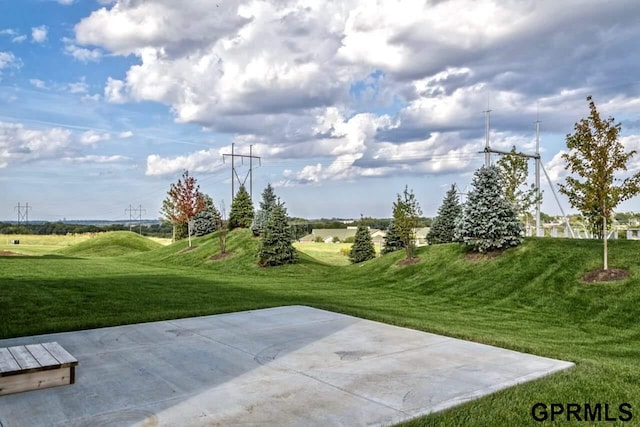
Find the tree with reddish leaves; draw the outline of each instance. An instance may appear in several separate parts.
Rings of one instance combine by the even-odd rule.
[[[161,212],[165,217],[169,221],[174,225],[174,231],[177,224],[187,224],[188,230],[189,247],[192,247],[191,237],[193,226],[193,221],[197,214],[206,208],[206,200],[204,196],[200,191],[195,178],[189,175],[189,171],[185,170],[181,178],[177,183],[171,184],[170,188],[168,192],[168,197],[164,200]]]

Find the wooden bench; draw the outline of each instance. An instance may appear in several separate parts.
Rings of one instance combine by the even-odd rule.
[[[75,384],[75,368],[79,362],[56,342],[47,343],[0,348],[0,396],[3,395],[70,384]]]

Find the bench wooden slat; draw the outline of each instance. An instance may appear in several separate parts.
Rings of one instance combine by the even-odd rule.
[[[56,342],[42,344],[45,349],[56,359],[59,361],[62,366],[74,366],[78,364],[78,360],[70,354]]]
[[[42,344],[34,344],[30,345],[26,345],[27,350],[31,353],[41,366],[46,367],[55,367],[60,366],[60,362],[54,357],[50,354],[48,350],[44,348]]]
[[[8,347],[8,349],[22,369],[26,370],[40,367],[41,366],[38,362],[24,346],[15,346],[13,347]]]
[[[0,374],[7,372],[12,372],[20,370],[20,367],[12,355],[7,348],[0,348]]]

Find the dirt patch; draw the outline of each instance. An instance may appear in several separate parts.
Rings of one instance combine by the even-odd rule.
[[[210,259],[216,261],[214,260],[219,260],[227,258],[231,256],[231,253],[229,252],[224,252],[226,253],[221,253],[211,256]]]
[[[0,256],[26,256],[23,254],[17,253],[9,251],[4,250],[0,250]]]
[[[473,251],[465,253],[465,260],[472,262],[480,262],[489,260],[494,259],[501,255],[505,251],[502,249],[497,249],[499,250],[494,250],[482,253],[477,252],[473,252]]]
[[[421,259],[417,257],[413,257],[409,259],[406,258],[398,262],[397,265],[401,266],[405,266],[417,264],[420,260]]]
[[[581,280],[586,283],[593,283],[606,282],[619,281],[629,277],[630,274],[628,270],[612,268],[607,270],[599,269],[590,271],[583,276]]]

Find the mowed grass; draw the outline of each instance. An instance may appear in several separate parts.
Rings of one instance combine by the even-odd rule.
[[[612,417],[620,403],[631,402],[635,420],[640,418],[640,318],[640,242],[620,241],[610,243],[610,265],[629,269],[632,277],[622,282],[603,284],[583,284],[579,279],[583,273],[601,263],[601,242],[557,239],[532,239],[494,259],[475,263],[466,260],[459,245],[443,245],[418,248],[419,264],[401,268],[397,264],[404,254],[393,253],[362,264],[339,267],[321,263],[303,253],[297,265],[267,269],[258,267],[254,259],[259,241],[243,230],[229,233],[228,245],[232,255],[224,260],[211,260],[218,248],[216,236],[194,239],[194,249],[188,251],[184,242],[118,258],[91,258],[83,256],[0,257],[0,334],[1,338],[295,304],[300,304],[536,354],[575,362],[577,367],[552,376],[505,390],[446,411],[409,422],[410,426],[485,426],[538,425],[530,415],[534,403],[610,403]],[[542,425],[590,424],[559,419]]]
[[[308,242],[301,243],[297,242],[293,244],[297,250],[306,254],[320,261],[330,265],[345,266],[350,264],[348,256],[340,252],[344,249],[348,252],[351,248],[352,244],[348,243],[330,243]]]
[[[31,255],[37,255],[53,253],[62,248],[74,245],[97,236],[95,233],[86,233],[84,234],[54,235],[44,235],[0,234],[0,251],[6,251]],[[19,241],[18,245],[10,244],[14,239]]]
[[[320,261],[330,265],[341,266],[345,266],[350,264],[348,255],[344,255],[341,251],[350,251],[352,244],[350,243],[339,243],[297,242],[293,244],[297,250],[306,254]],[[380,255],[380,245],[374,245],[377,255]]]

